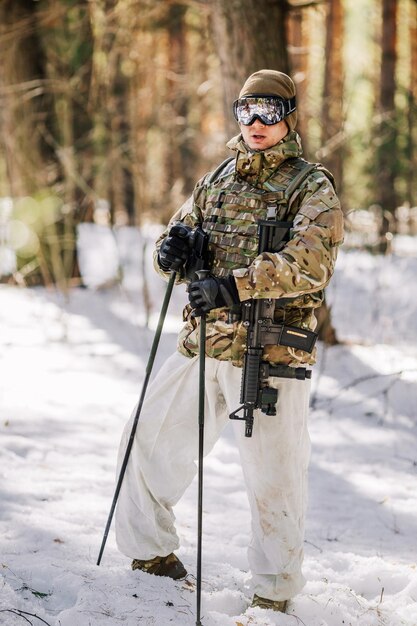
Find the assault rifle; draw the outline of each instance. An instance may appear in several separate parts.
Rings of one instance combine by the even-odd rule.
[[[245,436],[252,437],[254,410],[259,409],[267,415],[276,415],[276,405],[278,398],[278,390],[268,385],[268,377],[292,378],[303,380],[311,377],[311,371],[303,367],[291,367],[284,365],[272,365],[262,359],[264,345],[281,345],[312,352],[317,336],[315,332],[297,327],[274,323],[274,313],[277,301],[272,299],[252,299],[242,303],[242,320],[247,329],[247,340],[243,366],[240,401],[242,405],[229,415],[230,419],[245,420]],[[292,222],[278,222],[271,220],[260,220],[258,224],[259,243],[258,254],[265,252],[277,252],[283,248],[289,239]]]

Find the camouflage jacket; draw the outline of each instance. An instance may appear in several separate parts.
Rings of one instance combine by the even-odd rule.
[[[314,330],[317,323],[313,312],[323,301],[323,290],[333,274],[338,248],[343,239],[343,218],[341,208],[328,172],[318,163],[304,178],[287,202],[281,203],[282,192],[290,183],[292,165],[301,162],[302,149],[299,135],[292,130],[280,143],[264,151],[251,151],[239,135],[226,144],[236,155],[235,161],[215,176],[207,174],[197,184],[192,195],[171,219],[167,228],[156,243],[155,268],[164,278],[168,276],[159,267],[156,260],[159,246],[174,222],[180,221],[192,227],[202,225],[210,234],[211,271],[215,275],[234,274],[241,302],[253,298],[273,298],[276,302],[274,322]],[[236,366],[242,366],[247,331],[240,321],[230,322],[227,308],[211,310],[207,316],[206,355],[221,360],[230,360]],[[268,204],[272,199],[276,206],[276,220],[293,222],[290,239],[279,252],[257,254],[257,220],[266,218]],[[266,345],[263,358],[270,362],[296,366],[315,363],[315,351],[309,353],[280,345]],[[190,309],[187,305],[184,310],[185,325],[178,336],[178,351],[189,357],[198,355],[199,320],[192,318]],[[184,276],[178,275],[178,282],[184,281]]]

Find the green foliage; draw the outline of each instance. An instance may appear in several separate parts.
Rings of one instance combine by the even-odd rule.
[[[43,190],[34,196],[26,197],[19,199],[15,202],[9,227],[9,243],[15,251],[17,259],[17,268],[22,280],[29,284],[36,284],[40,282],[47,284],[55,283],[65,292],[73,272],[73,262],[75,246],[75,234],[73,226],[68,223],[69,213],[68,209],[57,195],[51,194],[50,190]]]

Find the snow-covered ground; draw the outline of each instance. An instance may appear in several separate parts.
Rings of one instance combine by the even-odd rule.
[[[0,532],[0,625],[101,626],[195,625],[196,515],[197,489],[194,483],[175,511],[183,547],[178,553],[190,573],[187,580],[177,583],[130,570],[130,561],[116,550],[112,528],[100,568],[95,565],[113,494],[116,454],[122,429],[138,397],[165,284],[153,275],[149,282],[154,313],[149,329],[145,329],[140,274],[140,244],[132,242],[127,247],[136,254],[124,256],[125,277],[122,285],[100,290],[74,288],[67,299],[44,289],[0,288]],[[416,297],[417,241],[404,239],[396,254],[385,258],[342,250],[329,296],[341,345],[321,350],[314,372],[311,418],[313,449],[310,477],[310,499],[305,546],[305,574],[308,582],[303,592],[292,601],[287,615],[249,608],[251,593],[246,553],[249,537],[249,514],[237,452],[228,428],[205,463],[202,623],[206,626],[417,626],[417,302]],[[155,367],[174,349],[184,292],[176,287]],[[94,257],[104,259],[95,249]]]

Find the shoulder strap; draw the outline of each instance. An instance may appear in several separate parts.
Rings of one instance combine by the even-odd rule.
[[[292,157],[283,162],[276,171],[277,175],[281,173],[281,181],[274,184],[274,177],[268,181],[268,191],[277,192],[281,193],[280,210],[279,208],[280,219],[284,219],[284,215],[286,221],[291,221],[294,217],[291,210],[292,198],[294,194],[299,188],[302,183],[317,167],[317,163],[311,163],[299,157]]]
[[[215,182],[220,179],[220,177],[227,175],[232,172],[234,165],[234,157],[230,156],[223,161],[213,172],[208,175],[206,182],[211,184]]]
[[[336,192],[336,182],[334,177],[332,173],[324,166],[320,163],[316,163],[317,170],[321,172],[329,179],[333,186]]]
[[[294,219],[297,209],[294,211],[292,207],[297,195],[297,191],[305,179],[314,171],[322,173],[330,182],[335,189],[335,181],[333,176],[330,171],[325,168],[321,163],[310,163],[303,161],[305,165],[301,171],[294,178],[287,187],[285,191],[285,198],[289,215],[288,219]]]
[[[300,170],[294,177],[286,188],[284,192],[285,197],[288,203],[291,197],[296,190],[299,186],[309,175],[312,171],[316,169],[317,165],[316,163],[310,163],[301,159],[300,158],[299,162],[302,166]]]

